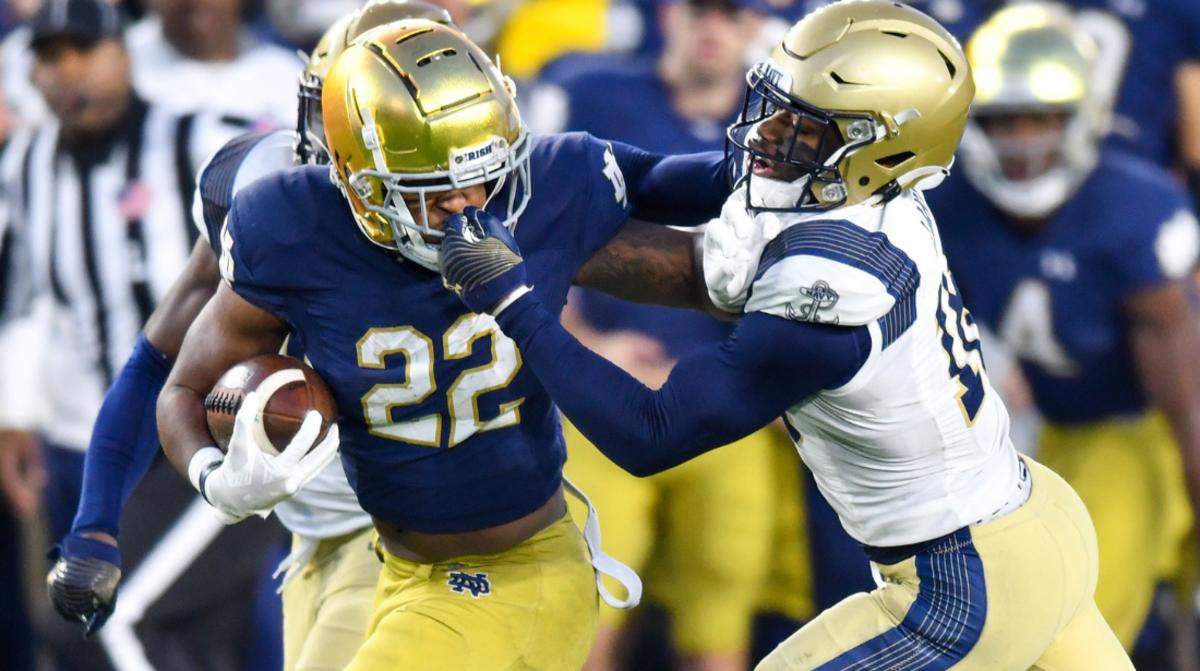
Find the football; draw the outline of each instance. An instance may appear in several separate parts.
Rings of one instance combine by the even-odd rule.
[[[205,405],[208,428],[220,449],[226,450],[234,428],[235,418],[245,395],[258,390],[262,407],[254,427],[258,444],[268,453],[275,454],[284,449],[300,427],[309,410],[317,410],[322,418],[320,438],[324,437],[337,415],[336,406],[328,387],[312,368],[296,358],[280,355],[261,355],[233,366],[219,379],[205,399]]]

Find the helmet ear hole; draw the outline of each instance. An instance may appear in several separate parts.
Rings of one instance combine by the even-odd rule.
[[[916,153],[909,151],[904,151],[879,158],[874,163],[886,169],[893,169],[914,157]]]
[[[953,63],[951,59],[943,52],[939,50],[939,54],[944,63],[952,80],[954,78],[957,72],[957,67]]]

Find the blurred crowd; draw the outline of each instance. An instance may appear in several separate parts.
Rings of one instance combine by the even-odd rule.
[[[145,669],[151,657],[164,669],[239,669],[273,671],[280,669],[278,603],[270,573],[288,547],[272,520],[227,541],[222,552],[239,555],[238,570],[219,569],[166,600],[131,589],[124,598],[138,602],[118,633],[84,645],[77,630],[51,617],[42,592],[43,550],[71,531],[92,417],[145,319],[197,238],[190,220],[195,173],[217,147],[245,130],[294,126],[303,57],[335,19],[363,4],[358,0],[126,0],[110,15],[76,15],[65,0],[7,0],[0,8],[0,136],[4,181],[0,257],[5,279],[0,306],[6,316],[46,309],[86,323],[70,343],[9,327],[0,334],[0,583],[0,669]],[[782,427],[768,427],[733,449],[715,451],[666,473],[639,481],[618,470],[568,425],[568,476],[591,495],[602,515],[606,551],[644,573],[652,606],[627,613],[606,608],[589,669],[742,670],[814,613],[874,583],[864,559],[819,495]],[[993,301],[986,277],[974,292],[986,306],[979,312],[990,375],[1009,401],[1023,451],[1061,455],[1060,472],[1100,463],[1094,484],[1101,499],[1127,486],[1134,503],[1112,514],[1134,530],[1109,544],[1129,545],[1135,556],[1110,571],[1138,589],[1111,597],[1122,642],[1137,652],[1139,669],[1197,670],[1195,628],[1193,522],[1177,453],[1194,447],[1179,428],[1191,412],[1152,392],[1074,417],[1054,399],[1105,395],[1100,389],[1147,384],[1141,374],[1098,376],[1062,392],[1076,365],[1115,369],[1109,354],[1138,372],[1160,360],[1129,348],[1127,332],[1089,323],[1085,315],[1099,312],[1133,327],[1165,314],[1114,289],[1074,307],[1085,326],[1062,324],[1036,283],[1003,289]],[[583,131],[664,154],[723,150],[726,129],[742,111],[747,67],[767,55],[793,21],[823,4],[820,0],[434,0],[517,81],[524,119],[534,132]],[[980,80],[979,137],[994,161],[989,168],[970,152],[958,160],[978,199],[1015,221],[1045,221],[1076,197],[1084,180],[1116,156],[1127,156],[1186,198],[1200,196],[1200,4],[1193,0],[1072,0],[1073,25],[1089,42],[1083,92],[1064,101],[988,104],[987,82]],[[649,384],[661,384],[684,351],[727,336],[729,326],[696,313],[635,305],[596,293],[576,290],[563,320],[587,345]],[[149,556],[193,496],[185,481],[167,471],[159,493],[152,479],[137,492],[125,516],[161,514],[163,519],[122,538],[122,551]],[[1083,425],[1143,417],[1167,417],[1146,430],[1124,424],[1123,445],[1164,444],[1169,468],[1133,488],[1118,476],[1126,459],[1139,463],[1151,457],[1086,451],[1103,439],[1070,433]],[[963,43],[1008,3],[992,0],[921,0],[910,3],[945,24]],[[1108,229],[1083,227],[1072,241],[1050,241],[1039,257],[1045,277],[1073,280],[1084,263],[1076,242],[1093,240],[1106,249],[1141,243],[1101,239]],[[1185,279],[1195,264],[1194,217],[1149,240],[1147,253]],[[82,235],[46,236],[44,257],[18,258],[13,231],[67,219],[82,222]],[[1156,216],[1140,182],[1111,178],[1128,222]],[[42,308],[20,279],[41,263],[50,264],[49,308]],[[929,197],[944,233],[970,205]],[[194,632],[226,637],[220,655],[206,649]],[[110,240],[90,231],[108,217],[122,222]],[[1041,228],[1031,227],[1018,244],[1040,245]],[[1165,546],[1162,560],[1145,558],[1151,543]],[[1059,93],[1073,85],[1051,73],[1049,82]],[[108,253],[122,258],[115,270],[96,258]],[[1137,532],[1154,527],[1171,537],[1149,539]],[[987,253],[964,263],[986,268]]]

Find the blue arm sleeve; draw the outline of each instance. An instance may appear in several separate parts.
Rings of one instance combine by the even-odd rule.
[[[86,453],[81,497],[72,528],[72,532],[99,531],[117,536],[121,511],[133,489],[146,473],[158,451],[158,436],[155,417],[156,401],[171,368],[170,360],[155,348],[143,335],[138,338],[131,356],[108,391],[99,412]]]
[[[791,407],[823,389],[838,386],[849,380],[865,361],[870,351],[870,336],[865,327],[847,328],[796,322],[757,312],[743,317],[730,338],[691,353],[677,364],[661,391],[650,390],[616,366],[581,346],[530,292],[499,315],[498,320],[504,332],[518,343],[524,358],[561,409],[607,457],[633,475],[644,476],[663,471],[707,451],[732,442],[759,429]]]
[[[706,223],[717,216],[730,191],[724,167],[723,152],[716,152],[671,156],[652,154],[626,144],[612,141],[611,146],[625,180],[634,218],[665,225],[692,226]]]

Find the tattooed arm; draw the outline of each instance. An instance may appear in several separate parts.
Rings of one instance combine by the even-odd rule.
[[[717,318],[732,320],[734,316],[715,307],[710,301],[704,282],[701,253],[698,248],[702,238],[701,234],[677,230],[637,220],[629,220],[612,239],[586,262],[574,279],[576,285],[601,291],[629,301],[702,310]]]

